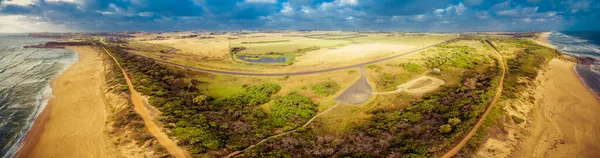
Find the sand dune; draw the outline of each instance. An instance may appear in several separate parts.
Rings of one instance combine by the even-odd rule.
[[[548,65],[549,69],[544,75],[537,78],[542,83],[539,90],[536,93],[536,97],[539,102],[533,110],[530,117],[532,118],[531,125],[526,128],[526,133],[522,144],[517,147],[518,151],[513,154],[518,157],[597,157],[600,153],[600,123],[600,116],[600,101],[579,80],[573,69],[575,63],[562,60],[554,59]]]
[[[33,127],[26,137],[23,145],[16,157],[60,157],[65,158],[76,157],[80,158],[91,157],[118,157],[116,149],[109,140],[104,132],[105,123],[107,114],[105,105],[102,95],[101,87],[104,82],[104,70],[101,58],[94,50],[89,47],[70,47],[70,49],[77,51],[79,55],[79,61],[73,65],[61,75],[53,80],[51,84],[53,88],[53,94],[55,98],[51,99],[47,107],[38,118]]]

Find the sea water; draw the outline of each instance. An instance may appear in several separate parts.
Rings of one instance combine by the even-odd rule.
[[[23,46],[39,44],[54,40],[50,39],[36,38],[21,34],[0,34],[0,157],[5,158],[12,157],[17,150],[21,141],[39,114],[44,108],[50,98],[52,98],[52,90],[49,85],[51,79],[65,70],[71,65],[77,61],[77,56],[75,52],[67,49],[51,49],[29,48],[23,48]]]
[[[600,61],[600,31],[582,31],[580,32],[553,32],[549,35],[548,39],[550,43],[556,46],[558,50],[566,54],[583,57],[589,57],[594,58]],[[600,98],[600,62],[596,62],[589,65],[577,65],[575,69],[580,78],[585,84],[591,90]]]

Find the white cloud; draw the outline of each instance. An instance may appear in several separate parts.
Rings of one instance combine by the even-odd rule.
[[[352,16],[349,16],[344,19],[348,20],[352,20],[356,19]]]
[[[444,9],[437,9],[433,12],[439,14],[444,12],[446,10]]]
[[[263,3],[272,4],[276,4],[277,2],[277,0],[246,0],[243,2],[248,3]]]
[[[301,11],[306,14],[308,14],[312,12],[311,8],[304,6],[303,5]]]
[[[9,0],[7,1],[2,1],[3,4],[7,4],[20,5],[25,5],[34,4],[35,1],[33,0]]]
[[[42,21],[38,18],[29,18],[25,16],[19,15],[9,15],[7,16],[0,16],[0,33],[15,33],[38,32],[57,32],[78,31],[76,30],[72,30],[68,29],[63,25],[57,25]]]
[[[282,10],[280,12],[285,15],[289,15],[293,14],[294,10],[292,7],[289,2],[286,2],[282,4]]]
[[[355,6],[353,5],[358,5],[358,0],[340,0],[339,3],[339,4],[343,6],[344,5],[351,5]]]

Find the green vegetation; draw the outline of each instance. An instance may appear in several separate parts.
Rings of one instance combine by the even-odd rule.
[[[307,52],[321,49],[318,47],[312,46],[314,47],[310,47],[294,50],[296,51],[288,52],[282,52],[284,53],[276,52],[270,52],[263,54],[257,54],[237,55],[237,52],[235,56],[237,59],[241,56],[245,57],[246,60],[259,60],[263,58],[280,59],[285,59],[285,62],[277,63],[252,63],[255,64],[271,64],[269,65],[278,64],[290,65],[292,64],[296,61],[296,57],[302,55]],[[235,47],[233,48],[237,48],[239,47]]]
[[[180,144],[188,146],[192,154],[200,154],[212,150],[237,150],[248,146],[272,134],[274,127],[270,126],[269,116],[257,106],[270,101],[270,97],[281,89],[279,85],[270,83],[251,86],[247,86],[243,92],[235,93],[217,98],[212,98],[197,89],[202,82],[189,77],[199,73],[173,67],[168,67],[157,64],[153,60],[126,53],[115,49],[110,49],[127,71],[134,76],[134,85],[137,91],[149,97],[149,103],[159,109],[162,113],[160,120],[170,132],[168,134],[180,140]]]
[[[404,64],[400,64],[400,65],[402,68],[410,73],[416,73],[418,74],[423,72],[424,71],[422,67],[421,66],[421,65],[413,63],[406,63]]]
[[[511,50],[517,51],[511,56],[514,56],[505,62],[507,65],[507,72],[504,81],[502,97],[503,100],[510,99],[515,99],[519,98],[519,94],[524,91],[527,87],[532,86],[535,79],[540,70],[553,58],[560,56],[559,52],[553,49],[538,45],[535,43],[527,39],[507,39],[503,40],[497,40],[489,43],[494,44],[494,47],[500,45],[505,48],[498,48],[502,54],[513,54],[505,52]],[[456,155],[460,157],[467,157],[476,151],[478,146],[482,143],[487,136],[489,128],[498,128],[503,131],[504,125],[498,121],[502,120],[502,116],[508,116],[504,110],[503,111],[504,104],[500,103],[497,103],[488,116],[482,126],[477,132],[469,141],[465,147]],[[517,124],[521,124],[524,120],[516,116],[511,115],[512,120]]]
[[[337,83],[333,81],[328,81],[312,85],[311,89],[312,89],[315,94],[327,97],[328,96],[335,94],[340,88],[340,85]]]
[[[440,51],[437,55],[432,57],[428,57],[426,60],[425,65],[430,68],[435,68],[446,69],[449,67],[454,67],[464,69],[472,69],[481,64],[487,63],[487,61],[483,55],[476,53],[475,49],[468,46],[448,45],[438,45],[433,51]]]
[[[107,55],[101,54],[107,64],[105,79],[107,87],[107,93],[103,93],[106,95],[110,93],[114,94],[117,96],[121,97],[120,99],[127,101],[123,106],[113,109],[114,113],[110,117],[112,129],[109,134],[120,136],[126,135],[124,139],[119,139],[117,143],[122,144],[133,141],[136,145],[141,147],[150,142],[150,145],[158,157],[169,155],[161,145],[156,142],[154,137],[149,132],[145,126],[143,120],[139,114],[134,111],[134,107],[129,98],[125,97],[129,95],[129,90],[126,81],[122,72],[114,63],[113,59]],[[112,97],[108,97],[112,101]]]
[[[520,49],[517,53],[515,57],[506,61],[508,68],[504,83],[504,91],[503,96],[509,98],[517,98],[519,93],[532,84],[533,84],[533,80],[537,77],[539,71],[552,59],[560,56],[560,52],[556,50],[547,47],[541,46],[529,40],[523,39],[516,40],[505,40],[500,42],[506,42],[511,44],[515,46]]]
[[[474,71],[466,71],[464,82],[470,82],[466,80],[474,80],[478,83],[474,87],[459,85],[451,87],[445,87],[440,91],[426,96],[421,100],[412,102],[412,106],[402,109],[383,109],[372,111],[372,117],[365,122],[356,126],[337,138],[333,136],[318,134],[315,128],[320,128],[318,122],[306,129],[270,142],[260,145],[247,153],[249,157],[285,157],[293,155],[300,157],[383,157],[393,155],[392,157],[430,157],[451,147],[453,142],[459,139],[476,121],[489,104],[495,94],[498,83],[498,72],[496,68],[490,71],[482,73]]]
[[[316,110],[317,105],[313,103],[311,99],[307,97],[294,94],[290,94],[279,99],[276,103],[271,106],[271,110],[272,124],[275,127],[283,127],[284,130],[290,130],[300,126],[307,121],[316,114],[317,108]]]

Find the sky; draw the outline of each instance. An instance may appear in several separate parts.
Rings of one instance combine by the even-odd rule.
[[[0,33],[27,32],[96,32],[119,31],[169,31],[192,30],[269,30],[278,29],[301,30],[346,30],[424,32],[510,31],[531,31],[600,30],[600,1],[596,0],[0,0]]]

